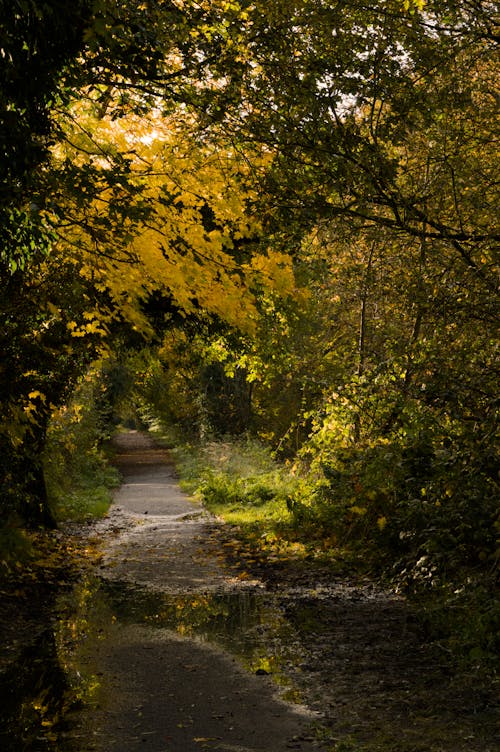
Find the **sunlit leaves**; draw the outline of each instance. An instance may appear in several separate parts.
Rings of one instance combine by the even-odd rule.
[[[63,121],[64,139],[54,150],[54,157],[63,174],[70,159],[68,176],[79,181],[77,193],[67,192],[64,231],[60,233],[61,247],[66,247],[79,265],[81,275],[110,295],[113,307],[139,330],[146,331],[148,326],[141,312],[141,303],[153,290],[163,290],[184,313],[205,311],[251,331],[256,314],[251,284],[269,285],[285,295],[293,292],[293,280],[287,258],[266,253],[247,265],[240,266],[234,256],[234,245],[259,233],[259,224],[246,210],[250,194],[243,188],[247,166],[227,144],[211,145],[195,141],[193,119],[181,110],[178,115],[165,118],[156,112],[140,116],[131,111],[120,120],[98,117],[92,101],[76,103],[70,118]]]

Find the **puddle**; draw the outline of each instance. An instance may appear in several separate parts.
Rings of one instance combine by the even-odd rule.
[[[143,589],[126,583],[94,580],[86,583],[73,597],[79,602],[79,616],[70,622],[70,630],[74,631],[69,637],[61,635],[61,645],[79,639],[81,651],[86,654],[93,650],[88,641],[120,640],[120,626],[135,624],[155,630],[168,630],[182,638],[215,645],[233,656],[251,673],[269,674],[282,689],[281,697],[293,702],[300,702],[301,698],[285,675],[287,667],[299,664],[304,656],[298,636],[284,616],[278,602],[271,595],[247,589],[232,593],[203,593],[169,594]]]
[[[147,592],[128,587],[106,584],[105,588],[120,621],[141,621],[150,626],[169,629],[181,636],[215,644],[239,659],[248,671],[254,673],[258,672],[271,674],[276,683],[289,689],[282,694],[286,699],[299,702],[299,697],[285,676],[285,668],[302,660],[302,650],[297,635],[285,618],[277,600],[269,594],[247,589],[240,592],[175,595]]]
[[[107,642],[115,647],[129,627],[136,625],[161,637],[162,630],[183,641],[213,645],[230,655],[251,674],[268,674],[279,687],[279,695],[287,701],[299,703],[302,699],[287,677],[287,671],[303,663],[304,657],[299,638],[285,617],[276,599],[268,593],[246,589],[240,592],[171,594],[145,590],[128,584],[89,578],[60,599],[57,617],[29,654],[23,656],[14,672],[13,685],[17,685],[9,700],[4,697],[0,711],[0,748],[5,752],[80,752],[72,730],[79,726],[82,714],[89,713],[103,701],[103,677],[99,665],[99,651],[105,651]]]

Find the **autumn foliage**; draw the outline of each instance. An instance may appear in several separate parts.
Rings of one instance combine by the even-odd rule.
[[[0,415],[1,517],[36,525],[56,523],[46,494],[43,461],[47,438],[97,361],[109,364],[99,378],[112,380],[113,362],[129,372],[129,411],[144,420],[161,417],[195,437],[249,433],[267,443],[308,482],[287,501],[296,523],[338,546],[357,544],[375,566],[384,567],[407,586],[497,575],[498,557],[497,363],[498,129],[498,28],[487,3],[459,1],[343,3],[161,0],[79,3],[70,19],[57,1],[25,3],[6,14],[0,106],[0,148],[5,168],[1,190]]]

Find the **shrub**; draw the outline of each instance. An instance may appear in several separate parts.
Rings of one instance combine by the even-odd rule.
[[[288,469],[274,460],[270,450],[255,439],[245,438],[231,441],[211,441],[201,444],[178,447],[173,451],[181,477],[181,485],[190,492],[197,493],[210,510],[237,524],[284,524],[292,520],[287,501],[295,492],[300,481],[291,475]]]
[[[55,413],[50,424],[44,456],[45,476],[50,505],[57,520],[67,519],[78,520],[104,515],[111,501],[110,489],[118,483],[118,471],[109,465],[104,446],[112,427],[108,423],[108,416],[99,410],[104,386],[97,372],[91,372],[79,385],[69,403]]]

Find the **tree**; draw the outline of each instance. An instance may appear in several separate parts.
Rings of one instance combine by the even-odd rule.
[[[8,14],[4,112],[22,110],[17,144],[26,143],[26,155],[9,163],[3,205],[8,215],[3,256],[5,339],[9,368],[1,374],[7,445],[38,433],[30,454],[35,461],[50,411],[43,406],[57,403],[96,349],[122,329],[136,342],[173,319],[209,322],[207,350],[223,349],[205,365],[217,369],[223,389],[236,375],[252,380],[253,417],[268,411],[272,401],[288,391],[292,403],[282,400],[272,432],[277,437],[302,420],[294,413],[320,409],[340,387],[349,392],[343,418],[351,428],[349,441],[397,433],[415,405],[428,416],[429,412],[474,427],[476,448],[491,433],[493,406],[491,343],[496,287],[494,245],[498,238],[495,210],[495,53],[498,39],[487,3],[461,2],[326,4],[318,0],[267,3],[98,0],[90,8],[79,3],[73,31],[67,11],[56,16],[57,4],[16,3]],[[47,47],[36,91],[12,87],[23,66],[33,66]],[[277,299],[294,291],[290,258],[312,294],[293,305]],[[261,342],[227,332],[228,325],[260,336]],[[443,341],[449,346],[450,361],[438,354]],[[478,320],[482,323],[480,346],[476,348]]]
[[[2,28],[0,82],[0,156],[2,167],[0,186],[0,271],[2,329],[2,352],[1,385],[3,426],[0,447],[2,458],[2,496],[6,507],[31,507],[30,516],[50,523],[50,515],[43,509],[44,491],[38,454],[40,442],[29,440],[24,426],[32,422],[35,405],[41,415],[49,409],[36,389],[23,390],[24,400],[18,401],[16,390],[20,388],[20,380],[26,379],[16,366],[20,361],[27,362],[22,372],[33,366],[31,359],[33,352],[21,352],[26,344],[25,335],[30,326],[40,333],[41,316],[36,314],[31,306],[35,292],[31,274],[25,279],[22,271],[30,262],[41,263],[50,244],[51,234],[40,206],[35,202],[37,174],[47,157],[51,138],[51,110],[54,96],[62,96],[61,77],[67,63],[74,58],[82,42],[83,30],[89,14],[89,3],[81,1],[68,5],[57,0],[40,3],[35,0],[24,2],[2,2],[0,8]],[[39,311],[44,307],[36,302],[35,307]]]
[[[20,265],[9,258],[3,299],[5,364],[1,376],[4,390],[2,443],[6,494],[5,512],[20,511],[33,522],[49,522],[40,461],[50,413],[65,399],[72,385],[101,347],[109,347],[116,333],[124,330],[136,337],[152,337],[151,300],[159,295],[169,301],[169,309],[182,316],[217,317],[250,331],[255,328],[255,299],[251,289],[255,279],[282,286],[287,277],[287,261],[283,255],[262,253],[253,261],[251,252],[238,259],[237,245],[258,233],[258,224],[246,211],[245,162],[222,140],[215,145],[196,139],[193,116],[182,109],[165,116],[145,101],[140,87],[130,88],[126,103],[121,92],[108,92],[107,105],[103,108],[101,88],[92,82],[52,110],[55,140],[43,165],[39,164],[30,192],[48,240],[42,248],[35,246]]]
[[[0,79],[0,157],[2,168],[0,187],[1,246],[0,259],[3,276],[6,269],[22,265],[35,249],[46,241],[43,223],[36,206],[31,205],[30,198],[35,172],[47,157],[51,136],[51,111],[54,97],[62,95],[61,77],[67,63],[74,58],[82,43],[84,27],[89,15],[89,2],[79,0],[70,7],[60,0],[51,0],[42,3],[35,0],[24,2],[3,1],[0,5],[2,36]]]
[[[372,510],[356,529],[382,532],[414,562],[436,550],[454,552],[462,564],[493,558],[496,511],[490,500],[499,493],[494,468],[496,424],[495,351],[498,278],[498,186],[495,173],[498,156],[497,18],[490,3],[461,2],[394,3],[335,3],[305,2],[232,4],[218,27],[198,36],[211,70],[196,93],[206,133],[224,132],[241,152],[260,149],[266,168],[252,173],[258,188],[257,210],[274,245],[292,253],[301,268],[310,268],[309,285],[332,317],[329,325],[319,311],[315,318],[331,331],[331,342],[324,352],[335,361],[309,450],[332,476],[330,507],[350,503],[346,520],[357,516],[350,509]],[[324,264],[324,292],[312,269],[317,261]],[[303,256],[309,239],[318,242],[315,258]],[[219,56],[212,63],[209,45],[218,44]],[[393,513],[393,527],[381,522],[389,517]],[[393,478],[390,490],[383,478]]]

